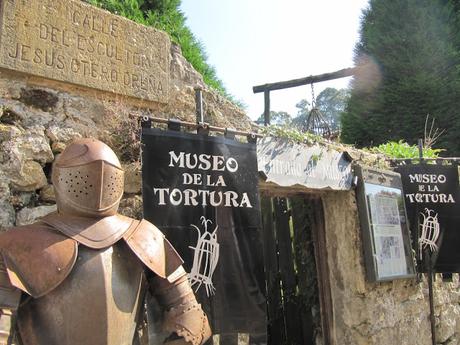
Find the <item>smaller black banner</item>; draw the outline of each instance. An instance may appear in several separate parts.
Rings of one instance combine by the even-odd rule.
[[[446,166],[438,165],[419,164],[415,165],[398,166],[396,170],[401,174],[407,212],[414,242],[414,248],[417,252],[420,264],[421,251],[426,249],[431,251],[436,259],[433,270],[440,273],[460,272],[460,232],[457,227],[460,221],[459,190],[459,179],[457,166]],[[418,268],[424,271],[424,266]]]

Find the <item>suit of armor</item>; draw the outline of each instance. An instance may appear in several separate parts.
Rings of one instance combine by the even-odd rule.
[[[146,290],[150,290],[164,310],[163,328],[169,335],[165,344],[203,344],[211,334],[207,318],[195,298],[182,267],[182,260],[160,231],[152,224],[145,220],[138,221],[118,214],[117,209],[123,193],[123,171],[117,157],[108,146],[94,139],[81,139],[68,146],[56,160],[53,168],[52,179],[55,189],[58,212],[47,216],[36,223],[11,229],[0,235],[0,305],[3,323],[10,315],[12,327],[9,339],[11,343],[13,334],[17,335],[17,343],[25,345],[127,345],[132,344]]]

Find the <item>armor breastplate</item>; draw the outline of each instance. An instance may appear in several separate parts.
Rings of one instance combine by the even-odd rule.
[[[102,249],[92,249],[80,245],[78,249],[78,258],[69,276],[56,288],[46,295],[36,299],[31,299],[20,308],[18,315],[18,328],[24,345],[124,345],[131,344],[135,330],[138,313],[144,297],[144,266],[130,249],[124,241],[119,241],[110,247]]]

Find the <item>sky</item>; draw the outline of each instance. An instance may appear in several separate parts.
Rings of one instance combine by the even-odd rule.
[[[368,0],[182,0],[181,9],[187,18],[186,24],[205,47],[208,57],[208,62],[215,67],[217,74],[230,94],[247,105],[246,111],[252,119],[258,118],[263,112],[264,104],[263,93],[253,94],[252,86],[331,72],[353,66],[353,49],[359,37],[359,27],[362,10],[367,7]],[[303,98],[311,102],[311,85],[270,92],[271,110],[278,111],[286,111],[294,117],[297,112],[296,104]],[[316,97],[325,87],[343,88],[348,86],[350,77],[336,80],[323,82],[314,85]]]

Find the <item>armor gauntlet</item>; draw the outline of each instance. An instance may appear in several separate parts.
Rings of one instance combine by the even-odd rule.
[[[185,272],[181,277],[172,282],[167,279],[163,279],[157,276],[153,277],[150,281],[150,286],[152,293],[157,299],[160,305],[164,308],[165,312],[163,326],[163,330],[171,333],[171,336],[164,342],[169,345],[199,345],[204,343],[211,335],[211,331],[206,314],[203,311],[197,301],[187,279]]]

